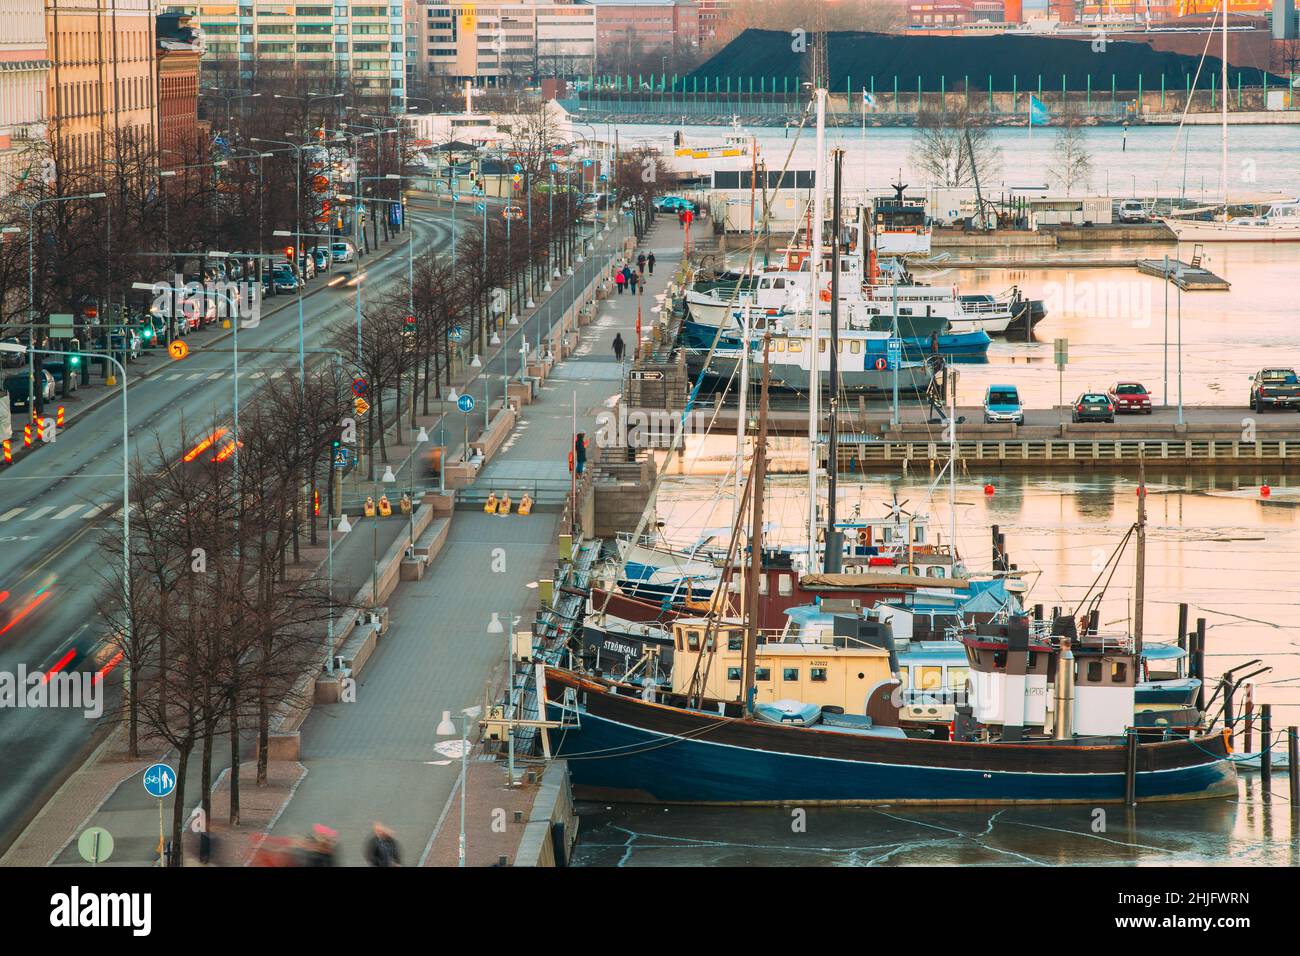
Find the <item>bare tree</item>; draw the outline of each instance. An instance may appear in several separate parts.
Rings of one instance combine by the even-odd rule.
[[[1082,126],[1076,120],[1069,120],[1057,130],[1054,148],[1054,160],[1049,174],[1054,182],[1063,187],[1068,197],[1074,189],[1089,187],[1093,170],[1092,155],[1088,147]]]
[[[922,112],[912,142],[912,163],[934,185],[951,187],[987,184],[995,179],[1002,166],[1001,151],[992,141],[988,128],[966,108],[950,112]]]

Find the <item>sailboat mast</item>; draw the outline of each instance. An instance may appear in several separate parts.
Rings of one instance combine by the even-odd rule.
[[[817,567],[818,437],[820,418],[820,377],[818,363],[820,281],[825,201],[825,120],[826,90],[818,87],[815,92],[817,117],[815,182],[811,245],[811,346],[809,353],[808,489],[808,568],[813,571]]]
[[[837,466],[838,444],[837,436],[838,424],[837,420],[839,385],[838,355],[839,325],[840,236],[841,222],[843,149],[836,148],[833,153],[833,188],[830,325],[829,360],[829,431],[827,464],[828,480],[828,496],[826,530],[824,543],[823,570],[827,573],[840,573],[843,551],[839,533],[836,529]],[[812,345],[813,353],[820,352],[820,341],[816,340]]]
[[[759,579],[762,563],[763,502],[766,465],[766,442],[770,367],[769,354],[771,334],[770,329],[765,332],[763,343],[763,367],[758,426],[754,457],[750,475],[752,506],[752,521],[749,535],[750,551],[745,593],[746,613],[746,630],[743,648],[742,683],[745,713],[752,713],[755,690],[755,669],[759,630]]]
[[[1145,502],[1146,494],[1144,461],[1139,457],[1138,517],[1136,526],[1135,587],[1133,633],[1135,655],[1140,658],[1143,643],[1145,558],[1146,538],[1146,511]]]
[[[1223,218],[1226,227],[1228,219],[1228,86],[1228,42],[1227,19],[1228,5],[1226,0],[1221,0],[1222,6],[1221,16],[1222,20],[1221,79],[1222,94],[1221,99],[1221,185],[1224,205]]]
[[[735,502],[733,510],[733,527],[739,517],[741,506],[741,492],[743,480],[743,469],[746,435],[747,396],[749,384],[749,358],[752,333],[751,305],[747,302],[743,307],[742,318],[742,351],[738,386],[739,390],[734,481]]]

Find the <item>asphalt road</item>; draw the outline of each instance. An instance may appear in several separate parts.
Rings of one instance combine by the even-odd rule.
[[[122,406],[116,395],[74,418],[53,443],[12,463],[0,476],[0,672],[45,670],[61,664],[64,671],[95,671],[107,664],[103,624],[97,609],[109,561],[102,544],[121,533]],[[159,350],[128,366],[130,455],[148,459],[159,446],[168,454],[184,454],[179,444],[182,421],[193,427],[230,416],[234,389],[232,339],[210,331],[189,335],[190,356],[175,363]],[[94,742],[104,721],[70,710],[0,707],[0,853]],[[290,299],[288,307],[239,332],[239,385],[242,404],[266,380],[297,364],[298,320],[297,304]],[[326,287],[302,300],[305,348],[322,347],[327,331],[355,314],[355,293]],[[363,288],[369,294],[405,277],[408,258],[402,245],[378,263],[373,253],[362,260]],[[450,226],[425,214],[413,214],[417,256],[450,242]],[[354,534],[344,541],[368,556],[372,542]],[[96,389],[79,392],[83,408],[104,392]],[[110,693],[104,711],[110,713],[114,681],[120,679],[120,668],[109,674]],[[160,364],[170,365],[143,379],[134,375]],[[325,284],[319,277],[308,285],[312,291]],[[251,351],[270,348],[292,351],[271,353]]]

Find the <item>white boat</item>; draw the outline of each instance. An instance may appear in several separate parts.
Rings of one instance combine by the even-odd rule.
[[[1254,241],[1261,242],[1300,241],[1300,198],[1274,203],[1261,215],[1231,218],[1222,216],[1213,220],[1193,219],[1175,216],[1160,219],[1175,235],[1179,241],[1216,242]]]

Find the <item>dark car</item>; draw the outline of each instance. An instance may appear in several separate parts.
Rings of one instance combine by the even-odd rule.
[[[4,380],[4,386],[8,395],[11,411],[28,410],[30,397],[28,375],[25,371],[8,376]],[[37,386],[41,393],[43,401],[53,400],[55,393],[55,379],[49,371],[42,369],[36,376]]]
[[[274,290],[277,294],[283,292],[292,293],[297,291],[300,285],[300,281],[292,269],[288,264],[279,264],[272,268],[271,280]]]
[[[43,368],[52,375],[56,383],[59,394],[64,394],[64,378],[67,374],[66,392],[73,392],[78,388],[80,381],[80,368],[76,365],[70,365],[63,359],[46,358],[43,363]]]
[[[1115,406],[1105,393],[1084,392],[1074,402],[1072,413],[1072,421],[1076,423],[1089,422],[1104,422],[1113,423],[1115,419]]]
[[[1136,382],[1125,382],[1121,381],[1112,385],[1107,393],[1107,397],[1113,405],[1117,413],[1152,414],[1152,405],[1150,396],[1144,385]]]
[[[1286,368],[1261,369],[1251,379],[1249,403],[1254,412],[1262,412],[1266,407],[1281,408],[1300,408],[1300,379],[1294,369]]]

